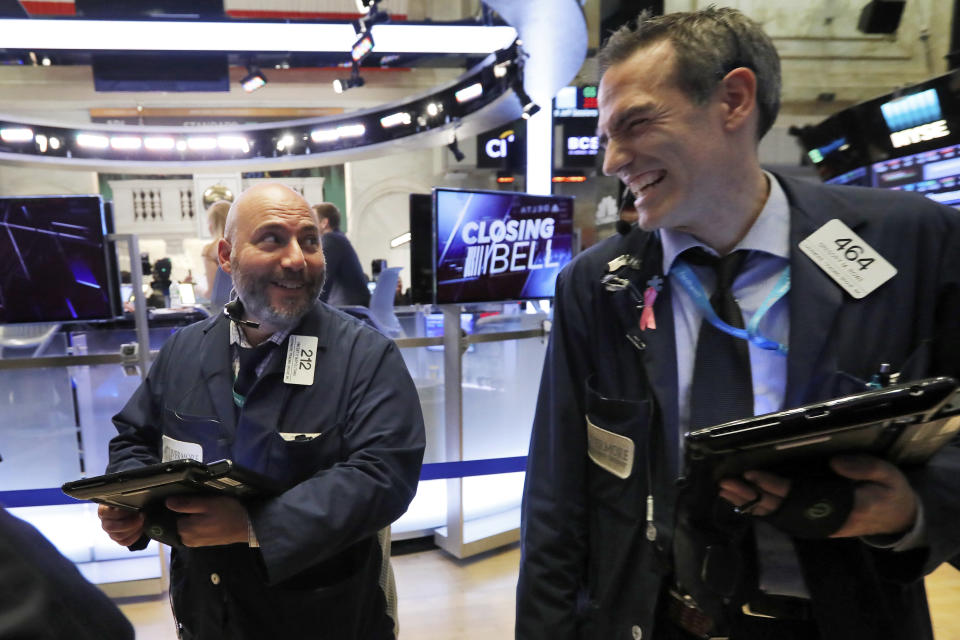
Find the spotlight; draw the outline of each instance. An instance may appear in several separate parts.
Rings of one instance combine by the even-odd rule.
[[[50,137],[48,143],[49,141],[49,146],[51,150],[56,150],[60,148],[60,139],[56,137]]]
[[[450,142],[446,145],[455,158],[456,162],[460,162],[466,158],[465,154],[459,149],[458,142],[455,133]]]
[[[141,138],[138,136],[114,136],[110,138],[110,145],[113,150],[135,150],[140,149],[143,143]]]
[[[362,16],[354,22],[354,28],[357,33],[369,32],[371,27],[377,24],[388,22],[390,18],[386,12],[378,9],[378,3],[382,0],[357,0],[357,10]]]
[[[371,32],[369,30],[364,32],[352,47],[351,52],[351,56],[354,64],[358,65],[373,51],[374,43]]]
[[[540,111],[540,107],[536,104],[531,101],[526,104],[523,108],[521,116],[524,119],[529,119],[533,116]]]
[[[262,72],[254,67],[248,66],[248,75],[241,79],[240,83],[244,91],[248,93],[251,93],[267,84],[267,78]]]
[[[521,116],[525,119],[529,119],[539,111],[540,107],[536,105],[525,91],[523,86],[522,77],[518,75],[515,80],[512,87],[520,102],[522,110]]]
[[[479,97],[483,94],[482,83],[475,83],[455,92],[455,97],[458,103],[464,103]]]
[[[202,136],[200,137],[189,137],[187,140],[187,148],[192,151],[207,151],[215,149],[217,146],[217,138]]]
[[[150,151],[167,151],[171,150],[175,147],[176,143],[174,138],[167,136],[152,136],[144,138],[144,147]]]
[[[45,153],[48,147],[48,141],[46,136],[38,133],[35,137],[35,141],[37,145],[40,152]]]
[[[18,127],[16,128],[6,128],[0,129],[0,140],[8,143],[17,142],[30,142],[34,140],[34,133],[31,129]]]
[[[249,152],[250,147],[248,139],[242,136],[231,136],[226,135],[218,137],[217,142],[218,147],[223,150],[228,150],[241,151],[245,153]]]
[[[363,86],[365,83],[363,79],[359,74],[359,67],[354,63],[350,78],[338,78],[333,81],[333,88],[336,93],[340,94],[349,89]]]
[[[433,117],[437,116],[441,109],[439,105],[431,102],[427,105],[426,110],[428,116]]]
[[[79,147],[97,149],[106,149],[109,145],[109,138],[105,136],[93,134],[80,133],[76,135],[76,142]]]
[[[383,128],[389,128],[400,125],[408,125],[412,123],[411,115],[407,112],[398,112],[381,118],[380,123]]]

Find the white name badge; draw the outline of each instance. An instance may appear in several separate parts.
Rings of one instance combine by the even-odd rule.
[[[196,443],[181,441],[177,440],[163,434],[162,439],[162,462],[169,462],[182,459],[191,459],[199,462],[203,461],[202,445]]]
[[[833,219],[799,243],[799,248],[839,285],[856,300],[866,296],[897,274],[897,269],[880,255],[840,220]]]
[[[595,425],[587,418],[587,430],[588,456],[597,465],[614,475],[622,479],[628,478],[633,471],[634,443],[630,438],[609,431]]]
[[[284,382],[288,384],[295,384],[309,386],[313,384],[317,352],[318,337],[314,336],[290,335],[288,341],[287,355],[284,372]]]

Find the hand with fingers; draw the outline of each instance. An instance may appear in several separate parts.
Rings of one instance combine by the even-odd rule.
[[[142,513],[101,504],[98,508],[98,516],[101,520],[101,525],[104,531],[108,533],[109,537],[122,546],[130,546],[137,542],[143,533],[144,517]]]
[[[178,518],[177,529],[182,543],[188,547],[213,546],[249,542],[249,518],[245,507],[235,498],[223,496],[173,496],[166,499],[166,507],[172,511],[184,515]]]
[[[793,480],[767,471],[752,470],[745,472],[741,478],[724,478],[719,484],[719,496],[732,504],[737,512],[760,517],[771,516],[774,524],[781,527],[781,508],[795,507],[799,516],[790,515],[790,524],[783,527],[788,533],[811,537],[854,537],[905,533],[913,527],[917,516],[918,498],[903,473],[894,465],[877,457],[860,454],[836,456],[830,460],[830,467],[835,475],[832,479],[820,479],[819,484],[802,486],[804,479]],[[810,486],[828,494],[832,492],[840,504],[844,503],[843,490],[851,492],[844,509],[837,510],[844,517],[824,530],[822,526],[810,529],[792,530],[794,521],[815,520],[821,515],[829,516],[830,500],[821,498],[820,494],[810,490]],[[791,505],[791,498],[798,499],[802,495],[803,504]]]

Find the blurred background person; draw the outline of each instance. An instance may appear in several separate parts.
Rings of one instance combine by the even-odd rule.
[[[211,308],[215,310],[227,303],[232,287],[232,281],[229,275],[220,268],[218,258],[218,244],[223,237],[226,218],[231,206],[230,202],[226,200],[219,200],[211,205],[206,212],[208,227],[212,240],[203,247],[202,251],[206,280],[206,293],[210,301]]]
[[[335,306],[369,306],[370,294],[367,284],[367,280],[356,252],[345,234],[340,231],[341,213],[334,204],[326,202],[312,206],[318,216],[321,234],[321,241],[326,267],[326,281],[320,295],[320,300]]]

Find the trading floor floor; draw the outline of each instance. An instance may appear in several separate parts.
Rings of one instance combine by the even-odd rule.
[[[400,640],[508,640],[512,638],[514,618],[514,593],[520,549],[515,545],[503,550],[491,552],[460,562],[438,549],[394,557],[398,586],[401,627]],[[943,566],[928,578],[927,584],[935,631],[936,640],[960,640],[960,572],[949,566]],[[175,638],[167,599],[125,605],[121,608],[136,626],[138,640],[171,640]]]

